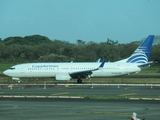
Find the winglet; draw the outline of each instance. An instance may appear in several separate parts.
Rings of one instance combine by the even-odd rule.
[[[99,68],[103,68],[104,65],[106,61],[106,59],[104,59],[100,65]]]
[[[95,61],[99,63],[101,59],[102,58],[98,58],[98,59],[99,60]]]
[[[101,70],[99,69],[103,68],[104,65],[106,61],[106,59],[104,59],[98,68],[97,68],[91,71]]]

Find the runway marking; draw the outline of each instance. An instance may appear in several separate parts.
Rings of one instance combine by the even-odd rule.
[[[58,95],[69,94],[69,92],[61,92],[63,93],[59,93],[51,94],[52,95]]]
[[[122,94],[117,96],[127,96],[132,95],[136,95],[138,93],[131,93],[127,94]]]
[[[40,98],[44,98],[42,99],[47,98],[70,98],[68,99],[74,98],[78,99],[82,99],[85,97],[79,96],[9,96],[5,95],[7,96],[0,96],[0,98],[37,98],[35,99]]]
[[[160,100],[160,98],[128,98],[128,100]]]
[[[96,111],[98,112],[86,112],[86,114],[132,114],[129,112],[118,112],[106,111],[98,111],[100,112]]]
[[[2,104],[1,106],[1,110],[14,109],[19,107],[16,105],[6,104]]]
[[[125,90],[129,88],[125,87],[124,90],[125,88]]]

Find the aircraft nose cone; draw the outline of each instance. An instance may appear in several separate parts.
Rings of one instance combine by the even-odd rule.
[[[6,70],[2,73],[5,75],[8,75],[8,70]]]

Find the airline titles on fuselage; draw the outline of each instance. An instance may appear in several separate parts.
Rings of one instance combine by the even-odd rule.
[[[58,65],[32,65],[33,68],[37,68],[38,66],[38,68],[43,67],[41,68],[46,67],[58,67]]]

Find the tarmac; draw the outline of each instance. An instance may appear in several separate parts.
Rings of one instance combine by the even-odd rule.
[[[16,98],[12,97],[10,98],[6,98],[0,97],[0,120],[59,120],[129,120],[133,112],[135,112],[138,114],[137,117],[142,118],[147,118],[144,120],[158,120],[160,117],[160,100],[131,100],[125,99],[121,100],[105,99],[89,99],[84,97],[83,99],[73,98]],[[153,98],[160,95],[160,87],[138,86],[119,86],[121,87],[113,86],[52,86],[44,88],[43,86],[12,86],[12,90],[9,86],[1,86],[0,92],[0,96],[15,96],[17,95],[22,96],[26,95],[33,96],[79,96],[79,95],[83,96],[87,95],[106,96],[121,96],[127,98],[134,96],[145,97],[149,96]]]

